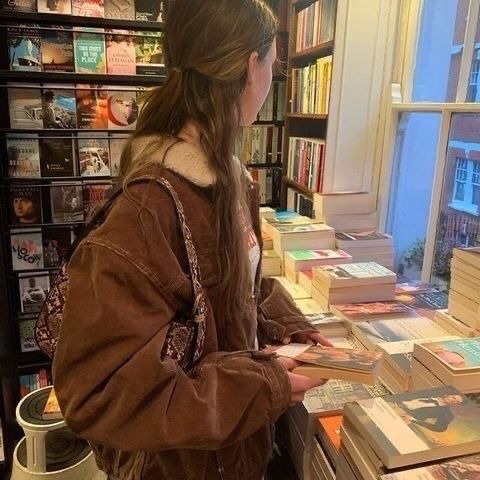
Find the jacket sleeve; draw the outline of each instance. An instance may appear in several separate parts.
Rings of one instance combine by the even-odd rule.
[[[54,361],[54,384],[64,418],[72,430],[90,442],[125,451],[151,451],[167,449],[218,449],[249,436],[266,424],[274,422],[288,406],[291,393],[287,372],[278,361],[260,352],[210,353],[188,376],[172,359],[160,357],[170,320],[174,317],[177,308],[168,294],[159,291],[158,286],[145,272],[145,267],[105,246],[91,243],[80,245],[69,263],[69,288],[57,351]]]
[[[289,294],[277,280],[272,278],[262,278],[260,288],[260,296],[258,304],[258,331],[259,343],[263,346],[271,343],[280,342],[286,337],[298,332],[314,332],[318,331],[305,319],[305,317],[298,308]]]

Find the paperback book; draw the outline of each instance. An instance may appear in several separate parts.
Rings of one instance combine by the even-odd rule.
[[[71,0],[37,0],[37,8],[39,13],[47,13],[54,14],[71,15],[72,13],[72,5]]]
[[[8,88],[8,97],[10,124],[11,129],[39,129],[43,128],[42,109],[42,102],[41,91],[36,84],[24,84],[26,88]]]
[[[12,136],[6,139],[8,166],[8,176],[12,178],[40,178],[40,166],[39,143],[37,135]]]
[[[90,183],[85,183],[83,187],[84,215],[86,220],[88,220],[96,209],[100,206],[103,205],[110,196],[113,190],[113,185],[110,183],[92,182]]]
[[[10,209],[10,221],[12,225],[29,225],[42,223],[42,196],[41,187],[37,186],[23,185],[9,187],[8,194]]]
[[[105,0],[104,4],[105,18],[121,19],[128,20],[135,20],[135,9],[134,0]]]
[[[18,324],[20,345],[20,349],[22,353],[33,352],[40,350],[35,338],[35,329],[36,321],[38,317],[38,312],[35,313],[25,314],[19,319]]]
[[[61,88],[65,86],[57,86],[53,85],[49,88],[42,91],[42,103],[43,125],[44,129],[74,129],[77,127],[76,116],[76,102],[74,90]]]
[[[52,219],[53,223],[68,223],[83,222],[84,220],[83,207],[83,197],[82,186],[80,182],[71,182],[73,183],[52,184],[50,189],[51,203]]]
[[[107,69],[107,74],[126,75],[136,75],[136,62],[135,39],[134,32],[126,30],[113,30],[106,35],[106,47]]]
[[[106,66],[105,45],[104,30],[100,28],[83,28],[82,31],[74,31],[74,38],[75,60],[75,69],[77,73],[87,73],[106,74]]]
[[[74,72],[75,68],[73,42],[73,33],[71,28],[60,26],[52,26],[50,29],[42,30],[41,39],[41,50],[43,69],[45,71],[51,71]]]
[[[101,85],[93,85],[77,84],[76,91],[77,124],[79,129],[108,129],[108,91]]]
[[[72,14],[76,16],[93,17],[104,17],[104,0],[72,0]]]
[[[21,12],[32,13],[36,12],[36,0],[1,0],[1,9],[4,10],[16,11]],[[1,424],[0,426],[0,444],[1,442]],[[1,452],[1,447],[0,450]]]
[[[136,97],[136,91],[135,87],[128,87],[130,90],[110,90],[108,93],[108,129],[132,130],[135,129],[138,116],[138,109]]]
[[[369,302],[346,304],[336,304],[331,307],[332,312],[349,321],[354,321],[379,318],[396,318],[406,316],[416,316],[415,312],[412,308],[397,301],[384,301],[382,302]]]
[[[40,311],[47,296],[50,286],[48,273],[43,272],[36,275],[28,274],[19,274],[19,284],[21,304],[21,311],[25,313],[39,312]]]
[[[31,270],[39,270],[44,269],[42,245],[42,234],[40,229],[33,229],[29,231],[21,230],[11,230],[10,241],[11,249],[12,267],[14,271]]]
[[[70,249],[72,242],[72,231],[69,229],[65,229],[53,227],[44,227],[42,233],[43,255],[45,268],[56,268],[60,266],[62,261],[67,255]]]
[[[110,167],[109,148],[109,143],[108,138],[101,136],[103,134],[79,134],[77,142],[78,142],[78,148],[80,171],[81,176],[87,177],[88,176],[96,177],[109,176],[111,175]]]
[[[165,5],[164,0],[135,0],[135,19],[141,21],[164,22]]]
[[[427,292],[397,293],[395,298],[398,301],[414,309],[419,315],[434,319],[436,310],[442,310],[448,308],[448,293],[437,291],[429,291]]]
[[[160,75],[165,74],[165,57],[164,53],[162,32],[151,32],[137,31],[135,34],[135,47],[136,73],[143,75]]]
[[[13,27],[7,27],[7,43],[9,59],[9,64],[10,70],[17,71],[42,71],[41,40],[39,30],[33,25],[29,27],[20,25]]]
[[[68,136],[66,137],[52,137],[40,138],[41,166],[41,171],[42,177],[69,177],[75,175],[74,160],[73,138]]]

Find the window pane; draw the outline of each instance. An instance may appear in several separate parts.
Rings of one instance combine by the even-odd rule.
[[[450,261],[454,247],[480,246],[480,221],[479,212],[480,190],[480,114],[453,114],[448,147],[440,214],[437,227],[432,277],[433,282],[439,285],[447,286],[450,278]],[[462,194],[459,193],[459,186],[460,182]]]
[[[421,25],[418,45],[412,97],[413,101],[448,102],[454,102],[456,97],[468,12],[469,0],[425,0],[422,13]]]
[[[480,102],[480,20],[477,23],[477,28],[475,36],[474,50],[468,83],[467,96],[466,102]]]
[[[420,280],[424,256],[424,250],[430,207],[441,117],[440,113],[403,113],[400,118],[397,132],[394,159],[394,166],[390,197],[387,229],[394,237],[396,254],[395,265],[397,272],[412,280]]]

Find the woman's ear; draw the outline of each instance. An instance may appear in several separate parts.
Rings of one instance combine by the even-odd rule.
[[[252,52],[250,55],[248,62],[247,71],[247,84],[254,84],[255,82],[258,65],[258,61],[259,57],[258,52]]]

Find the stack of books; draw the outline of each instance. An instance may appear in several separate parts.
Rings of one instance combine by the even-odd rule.
[[[452,335],[456,335],[460,337],[472,337],[476,336],[475,329],[468,326],[461,322],[451,315],[449,314],[447,309],[439,309],[441,310],[436,310],[433,319],[437,324]]]
[[[369,262],[365,263],[357,263],[319,267],[313,268],[312,298],[326,311],[331,304],[342,304],[348,302],[364,302],[393,300],[395,296],[395,287],[396,277],[395,273],[384,267],[374,262]]]
[[[341,446],[337,469],[337,478],[344,480],[376,480],[380,478],[399,478],[395,475],[406,475],[408,471],[434,463],[440,464],[457,457],[480,453],[480,408],[453,387],[441,387],[436,389],[418,391],[349,403],[345,406],[343,422],[341,429]],[[465,480],[478,477],[478,468],[475,476],[470,476],[467,469],[463,470],[457,465],[457,476],[415,476],[412,472],[405,478],[456,478]]]
[[[415,387],[420,389],[438,385],[452,385],[463,393],[480,393],[480,336],[475,338],[448,340],[418,344],[414,346],[412,368],[412,382],[415,377]]]
[[[352,255],[354,262],[361,262],[374,261],[390,269],[393,269],[394,259],[394,250],[393,239],[390,235],[371,229],[370,230],[340,231],[336,231],[336,242],[337,248],[341,249]]]
[[[448,313],[469,327],[476,330],[480,336],[480,248],[471,248],[467,249],[454,249],[451,267],[451,280],[448,309]]]
[[[299,281],[299,272],[304,271],[311,272],[314,267],[329,265],[338,265],[352,262],[352,256],[340,250],[323,249],[325,250],[295,250],[285,252],[284,260],[285,274],[289,279],[296,283]]]
[[[332,314],[331,312],[318,312],[320,313],[307,314],[305,315],[307,320],[327,338],[338,337],[344,337],[348,335],[348,329],[345,322]]]
[[[262,275],[266,277],[275,276],[282,276],[282,263],[281,259],[278,255],[274,250],[265,250],[265,248],[262,252]]]

